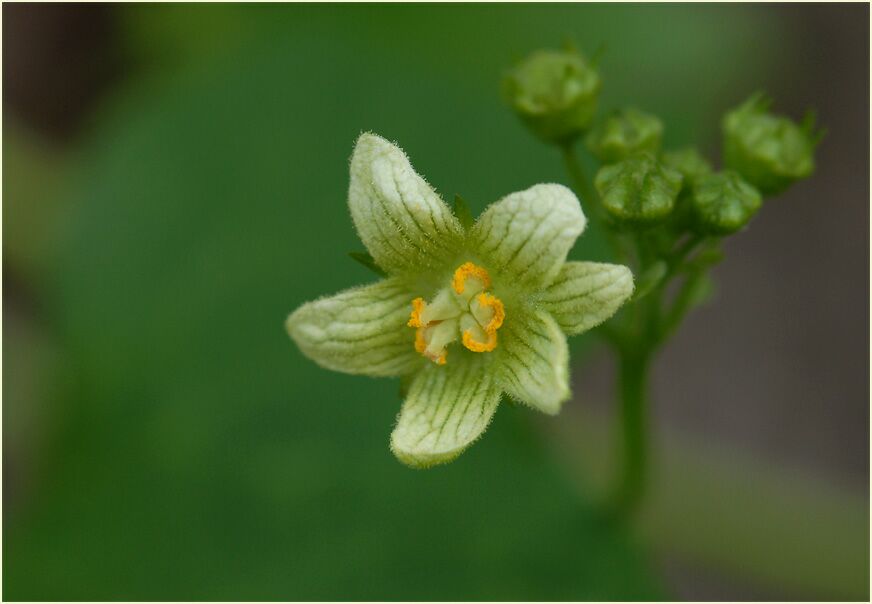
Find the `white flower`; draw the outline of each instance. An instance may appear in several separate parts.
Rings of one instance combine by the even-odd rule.
[[[624,266],[587,262],[566,262],[566,255],[587,223],[575,194],[560,184],[541,184],[507,196],[488,207],[472,227],[465,229],[436,192],[416,173],[400,148],[369,132],[358,139],[352,158],[349,202],[352,218],[362,240],[377,265],[389,275],[386,279],[305,304],[287,318],[286,328],[303,353],[320,365],[340,372],[378,376],[414,376],[391,438],[391,450],[405,464],[423,468],[453,460],[485,431],[503,394],[551,415],[570,397],[566,336],[584,332],[610,317],[633,291],[632,273]]]

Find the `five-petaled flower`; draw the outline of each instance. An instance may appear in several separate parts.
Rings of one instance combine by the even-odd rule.
[[[541,184],[509,195],[488,207],[475,223],[465,228],[433,189],[415,172],[402,150],[381,137],[366,132],[358,139],[351,161],[349,204],[353,222],[369,253],[388,278],[305,304],[287,317],[286,328],[303,353],[325,368],[355,374],[410,377],[409,390],[391,437],[391,449],[402,462],[415,467],[427,467],[453,460],[485,431],[503,395],[549,414],[556,414],[570,394],[566,335],[582,333],[609,318],[633,291],[632,273],[624,266],[601,263],[566,261],[567,254],[587,223],[576,196],[559,184]]]

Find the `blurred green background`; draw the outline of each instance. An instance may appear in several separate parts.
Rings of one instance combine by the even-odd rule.
[[[735,597],[868,597],[868,8],[708,5],[80,5],[67,7],[6,4],[3,8],[3,354],[3,598],[10,599],[558,600]],[[389,454],[388,437],[399,406],[398,382],[331,374],[301,356],[283,331],[284,316],[302,302],[373,278],[345,255],[360,248],[346,208],[348,157],[357,134],[368,129],[400,142],[418,169],[446,198],[460,192],[477,212],[501,195],[544,181],[566,182],[557,153],[537,144],[499,101],[498,76],[513,60],[536,48],[556,46],[568,38],[590,53],[602,46],[603,109],[630,102],[657,114],[667,123],[666,146],[692,143],[717,155],[720,114],[756,89],[766,87],[793,116],[814,104],[832,135],[822,148],[818,189],[838,180],[842,199],[781,200],[763,212],[773,220],[809,207],[804,225],[821,225],[820,213],[843,212],[819,247],[851,245],[832,279],[848,289],[815,299],[807,279],[778,267],[760,275],[752,269],[780,250],[802,261],[794,243],[808,236],[771,229],[773,240],[730,243],[756,251],[724,269],[724,290],[740,291],[767,328],[766,308],[783,313],[800,295],[825,303],[848,298],[849,333],[825,322],[813,351],[839,348],[806,374],[798,364],[785,375],[813,381],[815,371],[849,389],[803,398],[810,419],[833,414],[831,452],[814,439],[811,454],[775,447],[775,461],[796,463],[814,474],[778,491],[766,477],[747,492],[749,519],[762,502],[794,501],[821,516],[788,518],[767,508],[788,538],[801,531],[804,580],[769,564],[787,544],[760,532],[748,542],[720,541],[716,531],[702,549],[671,547],[678,533],[663,521],[622,528],[601,523],[594,512],[595,486],[575,460],[604,453],[572,449],[591,429],[584,410],[608,398],[593,338],[576,338],[573,361],[593,360],[565,416],[546,420],[505,404],[483,441],[450,466],[424,472],[407,470]],[[802,437],[790,390],[779,389],[777,360],[771,375],[753,388],[772,401],[768,420],[741,411],[724,420],[729,458],[782,431]],[[728,407],[713,397],[661,392],[663,418],[682,416],[680,400],[704,416]],[[691,334],[745,320],[716,305]],[[717,390],[714,373],[676,358],[662,375],[694,374]],[[605,259],[601,241],[593,231],[578,241],[573,258]],[[821,475],[829,485],[824,505],[793,492],[818,494]],[[678,427],[705,440],[712,426],[679,423]],[[717,348],[718,340],[705,332],[690,348]],[[709,526],[710,508],[700,503],[695,520]],[[787,283],[766,296],[767,277]]]

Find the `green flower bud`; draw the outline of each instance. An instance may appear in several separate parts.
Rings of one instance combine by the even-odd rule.
[[[813,115],[809,114],[800,125],[783,116],[778,116],[768,112],[772,101],[761,94],[756,94],[743,104],[725,115],[723,120],[724,144],[724,160],[726,166],[737,171],[765,195],[774,195],[783,191],[795,181],[810,176],[814,169],[814,150],[823,133],[815,132]]]
[[[667,216],[672,211],[682,184],[682,176],[679,172],[660,163],[649,152],[635,155],[620,162],[606,166],[600,169],[595,178],[595,186],[609,215],[618,221],[634,224],[646,224],[654,222]]]
[[[679,150],[663,153],[661,160],[663,164],[681,173],[684,179],[684,184],[686,188],[698,177],[712,173],[713,169],[710,163],[700,154],[696,148],[691,147],[687,147]]]
[[[762,200],[760,193],[737,173],[732,171],[701,176],[694,181],[691,198],[695,222],[699,230],[707,234],[718,235],[727,235],[737,231],[747,224],[761,206]]]
[[[505,75],[503,82],[503,90],[507,101],[522,120],[535,135],[548,143],[563,144],[570,142],[587,129],[593,118],[601,85],[599,74],[580,53],[572,50],[557,51],[541,50],[533,53]]]
[[[624,159],[637,152],[645,151],[656,153],[660,148],[663,131],[663,124],[657,117],[632,108],[627,108],[614,112],[591,131],[586,140],[587,145],[592,154],[604,163],[613,163]]]
[[[713,169],[710,163],[693,147],[687,147],[679,150],[662,153],[661,160],[663,164],[681,173],[683,177],[682,187],[677,200],[675,209],[671,217],[672,226],[679,232],[691,227],[693,220],[693,211],[691,198],[694,179],[713,173]]]

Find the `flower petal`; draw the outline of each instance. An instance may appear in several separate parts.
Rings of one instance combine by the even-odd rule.
[[[483,362],[467,353],[451,350],[447,364],[442,366],[430,365],[415,377],[391,438],[391,449],[398,459],[409,466],[423,468],[452,461],[485,431],[498,405],[501,393],[491,372],[485,370]]]
[[[552,415],[558,412],[562,404],[570,398],[568,362],[569,356],[566,338],[554,319],[546,312],[531,309],[523,312],[516,310],[500,331],[501,367],[501,385],[508,395],[536,409]]]
[[[325,368],[346,373],[376,376],[394,376],[408,373],[420,365],[421,357],[414,351],[414,331],[407,326],[413,295],[398,278],[389,278],[374,284],[353,288],[332,296],[304,304],[289,316],[285,328],[304,354]]]
[[[487,208],[472,229],[473,247],[484,257],[488,269],[500,272],[515,282],[532,286],[541,286],[547,284],[555,277],[576,239],[584,229],[586,221],[578,200],[569,188],[556,184],[540,184],[523,191],[510,194]]]
[[[402,150],[388,141],[372,133],[365,133],[358,139],[351,160],[350,174],[349,205],[354,224],[364,244],[379,266],[389,272],[401,273],[423,268],[440,268],[455,255],[462,237],[462,226],[439,196],[414,170]]]
[[[627,267],[619,265],[589,262],[566,262],[554,282],[546,289],[540,299],[543,308],[550,312],[562,330],[569,335],[579,334],[592,328],[611,317],[630,296],[634,290],[633,275]]]

